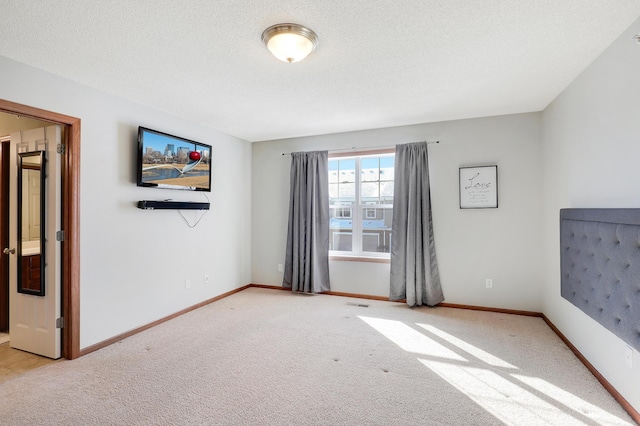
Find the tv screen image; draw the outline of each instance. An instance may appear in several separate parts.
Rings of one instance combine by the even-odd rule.
[[[211,191],[211,146],[143,127],[138,128],[138,147],[137,182],[138,186],[196,191]]]

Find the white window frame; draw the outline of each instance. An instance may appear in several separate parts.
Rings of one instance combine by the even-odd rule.
[[[352,207],[351,215],[352,251],[343,251],[331,250],[329,253],[331,260],[340,260],[367,261],[388,263],[390,259],[390,253],[384,252],[365,252],[362,247],[364,231],[362,227],[363,220],[375,218],[376,209],[392,209],[393,205],[367,202],[365,203],[361,201],[361,159],[368,157],[395,156],[395,148],[378,150],[343,153],[329,153],[329,160],[340,159],[356,159],[355,170],[356,179],[355,186],[355,201]],[[345,206],[338,204],[331,204],[330,208],[338,209]],[[369,217],[369,210],[374,211],[374,217]]]

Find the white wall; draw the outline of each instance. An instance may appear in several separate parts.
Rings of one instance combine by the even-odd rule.
[[[277,272],[277,264],[283,263],[287,228],[290,156],[281,156],[281,152],[358,147],[380,147],[422,140],[441,140],[440,144],[430,144],[430,169],[436,248],[446,302],[520,310],[541,311],[541,242],[540,231],[541,175],[540,126],[538,113],[455,121],[321,136],[253,143],[252,206],[252,283],[281,286],[282,273]],[[331,286],[334,291],[383,296],[389,296],[389,264],[331,261]],[[499,209],[463,210],[459,209],[458,172],[460,166],[484,165],[497,164],[499,177]],[[485,278],[494,279],[493,289],[485,289]]]
[[[249,143],[196,124],[117,98],[7,59],[0,57],[0,98],[10,101],[81,118],[80,258],[80,317],[81,349],[171,314],[207,299],[249,283],[251,258],[250,249],[250,175],[251,147]],[[204,201],[203,194],[135,187],[136,134],[138,124],[213,145],[212,193],[207,193],[212,206],[199,225],[192,229],[185,224],[176,211],[148,211],[136,209],[136,201],[144,199],[160,200],[169,198],[187,201]],[[184,213],[193,222],[197,217],[197,212]],[[205,285],[202,280],[205,274],[211,275],[211,282]],[[185,279],[191,279],[191,290],[185,289]]]
[[[624,360],[626,344],[560,296],[559,233],[559,208],[596,207],[605,208],[640,207],[640,182],[638,162],[640,158],[640,80],[637,75],[640,68],[640,47],[631,37],[640,31],[640,20],[636,22],[610,47],[543,112],[543,157],[545,181],[544,235],[545,269],[544,312],[575,346],[636,409],[640,410],[640,357],[637,351],[633,351],[633,368],[627,367]]]

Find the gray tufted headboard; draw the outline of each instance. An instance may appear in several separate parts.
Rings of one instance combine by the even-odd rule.
[[[560,214],[561,273],[561,295],[635,349],[640,351],[640,209],[561,209]]]

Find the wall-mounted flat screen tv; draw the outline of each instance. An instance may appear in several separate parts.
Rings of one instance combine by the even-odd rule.
[[[143,127],[138,128],[138,141],[137,186],[195,191],[211,191],[211,158],[212,148],[208,145]]]

